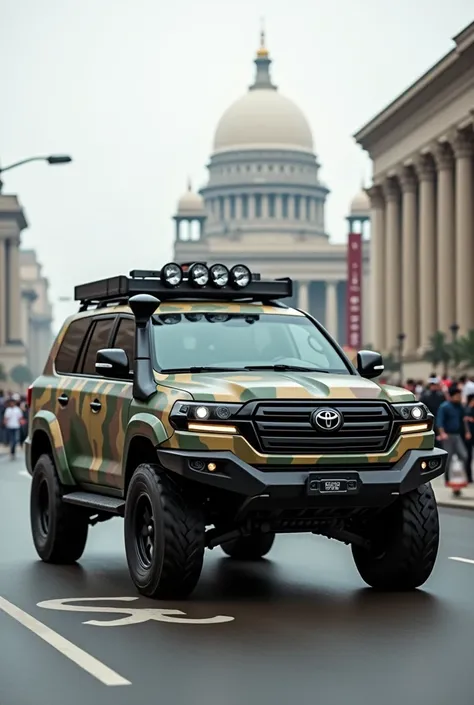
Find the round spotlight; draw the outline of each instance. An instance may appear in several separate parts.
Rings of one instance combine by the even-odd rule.
[[[235,265],[231,270],[230,275],[231,273],[232,282],[237,288],[241,288],[245,287],[250,283],[251,279],[251,273],[248,267],[244,265]]]
[[[189,278],[193,285],[200,287],[204,286],[208,283],[209,279],[209,270],[205,265],[197,263],[192,266],[189,271]]]
[[[413,407],[411,411],[411,414],[413,418],[418,420],[422,418],[423,416],[423,410],[419,407]]]
[[[174,287],[178,286],[181,282],[183,278],[183,273],[181,268],[178,264],[174,263],[168,263],[162,268],[161,273],[161,279],[163,284],[169,287]]]
[[[231,415],[231,410],[227,407],[223,406],[219,406],[216,410],[216,415],[219,419],[223,420],[227,420]]]
[[[196,408],[195,413],[196,417],[199,419],[204,420],[208,418],[210,414],[210,412],[208,408],[204,406],[200,406]]]
[[[212,282],[215,286],[220,288],[226,286],[229,280],[229,271],[225,265],[219,264],[214,264],[210,269],[210,274]]]

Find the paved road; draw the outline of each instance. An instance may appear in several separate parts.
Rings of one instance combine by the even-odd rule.
[[[136,701],[166,705],[287,705],[294,702],[327,705],[398,705],[403,702],[419,705],[471,705],[474,701],[473,655],[474,645],[474,513],[442,509],[442,545],[436,570],[423,591],[407,595],[379,595],[363,587],[346,546],[314,536],[279,536],[270,559],[252,567],[234,564],[218,549],[208,553],[202,582],[190,601],[171,604],[143,599],[88,603],[126,612],[114,613],[59,611],[37,605],[43,601],[83,597],[79,604],[86,610],[87,598],[138,597],[128,577],[123,547],[121,519],[94,527],[83,559],[78,567],[51,567],[38,561],[30,540],[28,510],[29,478],[22,474],[23,463],[0,457],[0,701],[4,705],[128,705]],[[85,621],[136,620],[133,614],[157,616],[156,612],[143,613],[144,608],[181,610],[189,620],[229,616],[233,621],[210,623],[176,623],[180,615],[168,615],[169,623],[155,620],[115,626],[89,625]],[[55,645],[47,644],[36,632],[41,631],[38,621],[47,628],[41,633]],[[106,685],[100,680],[119,680],[126,685]],[[472,564],[451,560],[450,556],[472,559]],[[55,647],[67,651],[79,666]]]

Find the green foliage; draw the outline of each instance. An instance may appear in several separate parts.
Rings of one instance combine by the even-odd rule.
[[[428,348],[425,353],[424,359],[431,362],[435,371],[441,364],[446,375],[450,366],[453,370],[461,369],[474,371],[474,330],[470,330],[466,336],[457,338],[455,341],[448,341],[445,333],[439,331],[431,337]]]
[[[26,385],[31,383],[33,380],[32,374],[29,368],[25,365],[16,365],[10,372],[10,377],[12,381],[22,387]]]
[[[383,357],[385,372],[398,372],[400,369],[400,364],[398,359],[393,353],[389,353]]]

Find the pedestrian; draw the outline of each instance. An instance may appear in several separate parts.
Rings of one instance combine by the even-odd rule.
[[[448,454],[445,473],[445,482],[448,486],[450,478],[450,467],[454,454],[458,459],[465,467],[466,474],[468,481],[472,471],[467,466],[468,455],[463,437],[467,441],[471,440],[470,431],[464,406],[462,404],[461,395],[461,391],[457,385],[451,385],[448,391],[448,399],[441,404],[437,413],[436,424],[439,434],[439,438]],[[455,494],[459,494],[458,490]]]
[[[16,448],[19,441],[20,435],[21,422],[23,418],[23,412],[15,401],[12,398],[8,403],[4,413],[4,425],[6,429],[10,451],[10,456],[11,460],[15,460]]]
[[[465,441],[467,453],[467,459],[466,463],[469,470],[468,475],[468,482],[472,484],[472,460],[473,454],[474,432],[474,393],[467,396],[466,419],[469,427],[470,439]]]
[[[420,400],[428,409],[435,419],[434,429],[435,433],[435,443],[436,447],[443,448],[439,433],[439,429],[436,422],[439,409],[445,400],[445,396],[441,390],[439,377],[434,375],[428,379],[428,385],[425,391],[421,395]]]

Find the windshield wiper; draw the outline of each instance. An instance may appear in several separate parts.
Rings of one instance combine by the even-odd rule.
[[[327,370],[317,368],[301,366],[294,365],[278,364],[273,365],[251,365],[244,368],[247,370],[263,370],[286,371],[296,371],[315,372],[319,372],[329,374]]]
[[[211,366],[190,366],[192,367],[172,368],[165,368],[158,371],[161,374],[173,374],[188,373],[192,374],[206,372],[227,372],[242,371],[246,368],[227,367]]]

